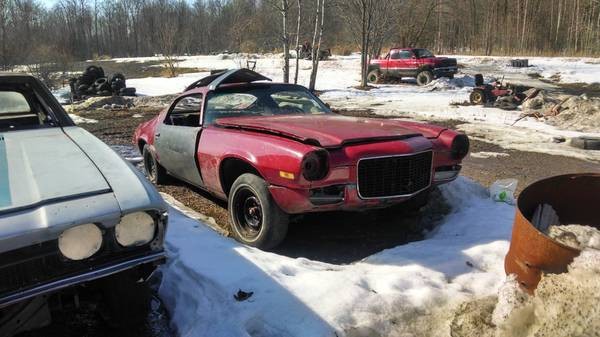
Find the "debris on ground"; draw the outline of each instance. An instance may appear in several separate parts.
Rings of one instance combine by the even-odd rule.
[[[520,68],[525,67],[529,67],[529,60],[527,59],[511,59],[510,62],[511,67],[515,67]]]
[[[600,150],[600,137],[591,137],[581,136],[579,137],[575,137],[570,139],[570,145],[574,147],[586,150]]]
[[[253,292],[246,292],[239,289],[237,293],[233,295],[234,299],[239,302],[244,301],[250,298],[253,294]]]
[[[72,98],[74,100],[84,99],[91,96],[109,96],[113,95],[122,96],[136,96],[136,89],[131,87],[126,87],[126,79],[124,75],[120,73],[116,73],[111,76],[106,76],[102,67],[91,65],[84,70],[82,75],[70,79],[69,82]]]
[[[523,113],[521,118],[528,117],[544,118],[547,123],[561,128],[587,132],[597,132],[600,128],[600,98],[592,97],[588,97],[585,93],[579,96],[567,95],[558,95],[550,94],[543,90],[539,90],[537,94],[525,100],[522,106]],[[525,94],[532,94],[526,91]]]
[[[502,179],[496,181],[491,185],[490,190],[490,194],[493,200],[499,202],[504,202],[511,205],[515,203],[514,194],[517,188],[518,180],[514,179]]]

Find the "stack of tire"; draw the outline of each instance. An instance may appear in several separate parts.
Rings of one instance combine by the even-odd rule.
[[[126,87],[126,80],[124,75],[120,73],[113,74],[110,78],[106,76],[102,67],[91,65],[86,68],[82,75],[71,80],[71,88],[74,97],[81,98],[88,96],[110,96],[114,95],[125,96],[136,96],[136,89],[131,87]]]

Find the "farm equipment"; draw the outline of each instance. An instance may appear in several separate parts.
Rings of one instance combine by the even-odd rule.
[[[482,74],[475,74],[475,87],[472,91],[469,98],[472,105],[485,105],[489,103],[494,103],[494,106],[506,109],[512,109],[521,104],[526,97],[523,93],[523,88],[518,88],[508,85],[503,84],[503,79],[499,81],[495,81],[490,83],[484,83]]]

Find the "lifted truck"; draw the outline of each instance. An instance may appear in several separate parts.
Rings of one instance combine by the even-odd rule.
[[[386,79],[400,79],[403,77],[411,77],[416,79],[417,84],[421,86],[430,83],[434,78],[445,77],[452,78],[457,72],[457,62],[455,58],[438,57],[434,56],[429,50],[417,48],[392,48],[383,58],[371,59],[369,66],[368,81],[372,83],[379,83]]]

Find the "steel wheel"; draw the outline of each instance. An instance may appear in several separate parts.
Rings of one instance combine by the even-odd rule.
[[[252,241],[258,236],[262,228],[263,220],[263,210],[262,205],[259,199],[249,187],[241,187],[236,193],[233,203],[235,219],[233,219],[234,224],[242,235],[248,240]]]
[[[266,181],[260,177],[250,173],[246,173],[237,178],[233,184],[228,198],[229,206],[229,211],[232,235],[239,241],[245,244],[263,249],[269,249],[278,245],[285,237],[287,230],[289,220],[288,215],[283,212],[275,202],[270,194],[269,187]]]

